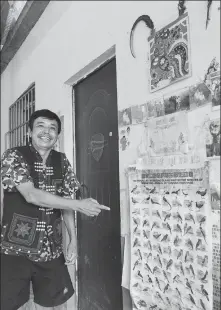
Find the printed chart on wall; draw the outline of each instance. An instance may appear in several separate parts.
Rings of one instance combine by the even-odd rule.
[[[205,162],[204,167],[184,169],[147,169],[139,170],[134,167],[129,168],[128,172],[130,196],[131,238],[131,275],[130,286],[131,294],[134,304],[134,309],[179,310],[212,310],[213,299],[212,264],[212,227],[210,219],[212,214],[209,191],[209,163]]]

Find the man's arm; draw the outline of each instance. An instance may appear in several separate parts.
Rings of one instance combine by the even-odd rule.
[[[80,200],[73,200],[68,198],[64,198],[47,192],[39,189],[35,188],[32,182],[25,182],[27,183],[22,183],[15,187],[20,192],[27,202],[31,203],[40,207],[59,209],[77,211],[89,216],[96,216],[100,213],[102,209],[105,210],[111,210],[108,207],[101,205],[95,200],[91,198]]]

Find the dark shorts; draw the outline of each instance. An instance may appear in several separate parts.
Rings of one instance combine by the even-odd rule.
[[[48,262],[44,262],[40,263],[31,261],[23,256],[17,256],[1,254],[1,310],[16,310],[29,300],[30,288],[30,282],[32,282],[34,298],[34,302],[45,307],[51,307],[60,305],[66,302],[73,294],[74,290],[69,274],[63,255],[58,258]]]

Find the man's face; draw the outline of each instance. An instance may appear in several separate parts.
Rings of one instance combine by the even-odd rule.
[[[39,117],[34,121],[33,126],[33,130],[29,132],[32,139],[32,143],[34,147],[38,150],[38,149],[42,149],[47,150],[52,149],[58,138],[58,125],[56,120],[51,120],[43,117]]]

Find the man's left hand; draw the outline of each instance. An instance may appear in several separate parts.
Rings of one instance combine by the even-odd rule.
[[[66,258],[66,263],[64,264],[68,265],[72,265],[75,264],[77,257],[77,246],[76,241],[70,241],[70,242],[67,247]]]

